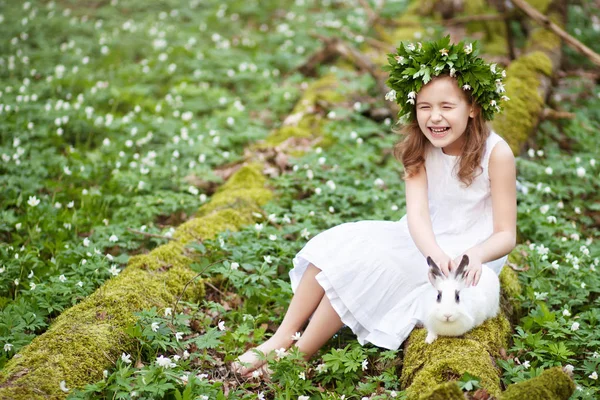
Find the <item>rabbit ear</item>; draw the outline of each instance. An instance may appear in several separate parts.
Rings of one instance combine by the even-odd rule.
[[[428,256],[427,258],[427,262],[430,267],[429,270],[429,274],[428,272],[429,279],[433,286],[437,289],[438,287],[437,282],[439,282],[439,280],[444,279],[444,276],[442,272],[435,262],[432,259],[432,258]]]
[[[467,265],[468,267],[469,261],[469,257],[465,254],[461,260],[461,261],[458,267],[455,271],[454,276],[460,280],[464,280],[466,270],[465,269]]]

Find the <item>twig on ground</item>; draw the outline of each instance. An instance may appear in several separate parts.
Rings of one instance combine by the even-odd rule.
[[[222,262],[226,260],[227,259],[223,258],[207,265],[196,275],[192,278],[185,284],[183,289],[179,296],[178,297],[173,307],[173,311],[171,321],[172,325],[173,324],[175,313],[176,308],[187,288],[193,281],[199,277],[205,272],[209,269],[208,268],[214,265]]]

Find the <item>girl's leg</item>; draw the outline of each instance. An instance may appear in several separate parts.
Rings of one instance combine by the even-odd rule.
[[[327,296],[323,296],[321,301],[317,309],[314,313],[302,336],[296,344],[300,351],[304,353],[307,360],[311,358],[338,330],[342,328],[343,324],[339,316],[332,306]]]
[[[238,358],[232,365],[233,370],[243,375],[247,375],[264,364],[264,361],[260,360],[253,350],[257,350],[265,354],[280,348],[288,349],[293,342],[292,335],[299,330],[318,307],[324,295],[324,290],[316,280],[315,276],[321,271],[310,263],[308,267],[304,273],[297,289],[291,301],[288,309],[282,323],[272,337],[254,349],[249,350]]]

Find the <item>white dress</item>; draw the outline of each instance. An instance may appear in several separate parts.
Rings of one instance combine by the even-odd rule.
[[[431,295],[431,285],[427,277],[428,266],[424,257],[415,245],[409,232],[406,215],[398,221],[375,221],[367,220],[341,224],[320,233],[311,239],[294,258],[290,274],[292,289],[295,291],[306,268],[310,262],[321,270],[316,277],[343,323],[353,330],[360,344],[367,342],[388,349],[397,349],[411,332],[416,323],[423,320],[423,295]],[[429,146],[425,157],[428,185],[429,208],[433,231],[438,244],[453,259],[475,245],[484,241],[493,233],[493,220],[488,165],[489,157],[494,146],[503,139],[492,131],[486,142],[486,147],[481,166],[483,171],[467,189],[456,177],[454,167],[459,157],[447,155],[439,148]],[[506,256],[485,264],[498,274],[506,260]]]

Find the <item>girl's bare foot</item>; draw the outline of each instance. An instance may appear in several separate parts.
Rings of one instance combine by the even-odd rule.
[[[270,375],[271,372],[266,365],[266,355],[276,350],[282,349],[286,350],[292,345],[293,340],[290,334],[287,338],[282,338],[275,335],[257,347],[247,351],[236,359],[231,365],[231,370],[245,377],[252,377],[252,372],[260,369],[261,376]]]

